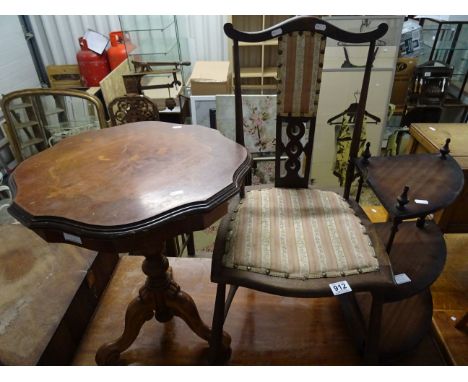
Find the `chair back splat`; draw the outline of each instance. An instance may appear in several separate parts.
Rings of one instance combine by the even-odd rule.
[[[109,104],[108,109],[112,126],[115,126],[128,123],[132,123],[142,121],[159,121],[159,112],[156,104],[149,98],[143,95],[125,95],[127,96],[118,97],[112,100]]]
[[[236,129],[236,141],[244,146],[242,107],[242,91],[239,54],[239,42],[260,42],[278,38],[278,72],[275,177],[275,186],[287,188],[307,188],[309,183],[311,162],[324,56],[327,37],[346,43],[361,44],[369,44],[368,52],[350,151],[349,160],[345,184],[344,197],[348,200],[352,181],[354,177],[354,159],[357,157],[372,66],[376,41],[388,31],[387,24],[381,24],[373,31],[366,33],[353,33],[342,30],[323,20],[310,16],[297,16],[260,32],[243,32],[236,30],[230,22],[223,27],[226,35],[233,40]],[[280,159],[283,155],[287,158],[282,169]]]

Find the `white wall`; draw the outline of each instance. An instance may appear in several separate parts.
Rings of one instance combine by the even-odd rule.
[[[118,16],[92,15],[42,15],[40,16],[30,16],[30,18],[44,64],[45,65],[53,65],[76,64],[76,54],[80,49],[78,38],[82,36],[89,29],[108,36],[109,32],[121,29]]]
[[[112,15],[83,16],[79,15],[61,15],[43,16],[30,16],[41,54],[45,65],[51,65],[76,64],[76,53],[79,49],[78,38],[84,34],[87,30],[91,29],[108,36],[109,32],[122,29],[118,16]],[[227,60],[227,41],[222,28],[226,20],[226,16],[216,15],[178,15],[180,38],[188,40],[189,57],[183,57],[184,60],[189,60],[193,63],[198,60]],[[150,22],[151,16],[147,16],[146,24],[145,17],[137,16],[134,22],[136,28],[141,29],[151,28]],[[126,16],[129,21],[132,16]]]
[[[0,46],[1,50],[0,59],[0,96],[13,91],[28,88],[40,87],[40,82],[35,69],[23,32],[18,16],[8,16],[0,15]],[[7,145],[0,147],[0,168],[12,161],[13,157]],[[3,123],[3,113],[0,108],[0,124]],[[0,132],[0,141],[4,138],[2,130]]]
[[[40,83],[27,45],[18,16],[6,16],[0,15],[0,45],[1,49],[0,60],[0,94],[5,94],[15,90],[34,87],[39,87]]]

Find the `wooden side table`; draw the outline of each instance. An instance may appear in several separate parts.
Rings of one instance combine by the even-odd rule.
[[[240,191],[244,177],[250,167],[251,159],[245,148],[221,135],[218,131],[200,126],[178,125],[161,122],[139,122],[86,133],[66,139],[21,163],[11,177],[14,200],[8,212],[47,241],[70,243],[90,249],[132,254],[145,257],[142,269],[147,278],[138,295],[129,305],[125,317],[125,330],[119,338],[101,347],[96,354],[97,364],[118,364],[121,353],[134,342],[143,324],[154,317],[161,322],[169,321],[175,316],[181,317],[198,336],[209,341],[212,331],[201,319],[193,299],[174,281],[166,258],[162,252],[164,242],[177,235],[206,228],[226,213],[229,199]],[[230,337],[224,332],[223,349],[229,351]]]
[[[442,231],[447,233],[460,232],[468,233],[468,210],[466,207],[468,204],[468,124],[450,123],[415,123],[410,126],[410,133],[413,139],[411,147],[411,154],[428,152],[434,153],[439,151],[447,138],[451,138],[450,147],[450,154],[458,163],[463,170],[464,178],[464,187],[461,193],[457,199],[452,205],[435,215],[435,219]]]

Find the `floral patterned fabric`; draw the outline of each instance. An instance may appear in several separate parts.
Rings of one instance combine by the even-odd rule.
[[[244,136],[246,148],[252,153],[267,153],[275,151],[276,125],[276,96],[258,95],[243,95],[242,99]],[[235,111],[234,96],[230,95],[218,95],[216,98],[216,118],[217,128],[222,134],[235,141]]]

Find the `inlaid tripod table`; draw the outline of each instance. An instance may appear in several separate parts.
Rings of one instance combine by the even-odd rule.
[[[109,251],[144,256],[142,269],[147,278],[138,295],[129,305],[125,317],[125,328],[120,338],[101,347],[96,354],[97,364],[118,364],[121,353],[133,343],[145,321],[154,317],[161,322],[169,321],[173,316],[181,317],[198,336],[208,341],[212,330],[201,320],[194,301],[173,280],[167,259],[162,252],[164,242],[177,235],[206,228],[226,213],[229,199],[237,193],[250,166],[251,159],[245,148],[221,135],[218,131],[195,125],[177,125],[160,122],[141,122],[85,133],[65,139],[53,147],[29,158],[17,167],[11,178],[14,200],[8,212],[47,241],[69,243],[97,251]],[[225,333],[224,344],[229,347],[230,337]]]

